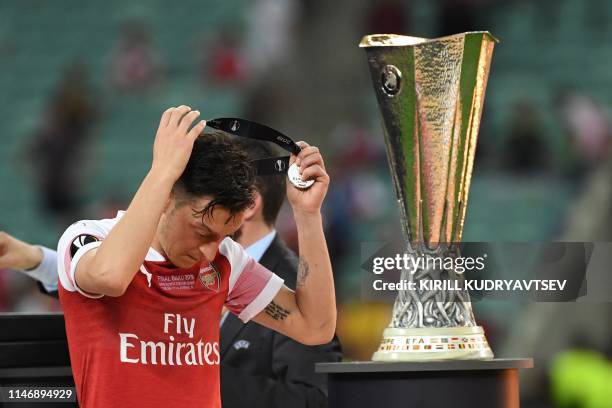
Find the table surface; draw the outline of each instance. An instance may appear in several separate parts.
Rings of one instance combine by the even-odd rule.
[[[5,378],[24,378],[43,377],[47,378],[60,377],[72,377],[72,372],[71,367],[18,367],[16,368],[0,368],[0,379]]]
[[[383,362],[365,361],[351,362],[329,363],[317,363],[314,370],[318,373],[356,373],[379,372],[431,371],[479,370],[521,369],[533,368],[534,363],[532,358],[498,358],[487,360],[454,360],[432,361],[406,362]]]

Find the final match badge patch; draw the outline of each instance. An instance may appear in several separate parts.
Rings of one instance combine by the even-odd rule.
[[[206,266],[203,265],[200,269],[198,277],[200,282],[205,288],[217,293],[219,292],[220,288],[220,274],[216,267],[213,263],[210,263]]]

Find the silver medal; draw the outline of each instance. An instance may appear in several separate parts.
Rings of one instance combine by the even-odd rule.
[[[307,189],[314,184],[314,180],[310,180],[304,181],[301,177],[299,173],[299,168],[294,162],[288,169],[287,175],[291,183],[296,187],[300,189]]]

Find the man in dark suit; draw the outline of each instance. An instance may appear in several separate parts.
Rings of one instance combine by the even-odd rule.
[[[235,315],[225,312],[222,318],[220,337],[221,367],[221,395],[224,408],[260,407],[272,408],[279,407],[327,407],[326,377],[313,371],[316,362],[335,362],[341,360],[341,347],[336,336],[330,343],[319,346],[306,346],[278,333],[252,322],[244,324]],[[273,176],[261,176],[256,179],[257,194],[254,207],[246,211],[244,223],[234,239],[244,247],[250,256],[283,279],[288,287],[295,289],[298,263],[296,256],[277,235],[274,226],[285,196],[285,175]],[[56,252],[19,241],[0,232],[0,268],[4,267],[24,270],[29,275],[38,281],[42,289],[51,294],[57,287]],[[244,144],[245,150],[254,158],[270,157],[274,152],[265,144],[250,140]]]
[[[225,408],[262,406],[267,407],[327,407],[326,378],[320,374],[315,374],[314,365],[318,362],[333,362],[341,360],[341,348],[336,336],[329,344],[318,346],[306,346],[278,333],[252,322],[244,324],[234,314],[226,313],[223,317],[220,336],[221,358],[221,389],[222,401]],[[285,175],[271,176],[257,176],[256,181],[257,194],[254,207],[246,211],[244,224],[235,238],[254,259],[283,279],[288,287],[295,289],[298,261],[295,255],[277,235],[274,226],[285,196]],[[253,159],[273,156],[273,152],[266,144],[250,140],[242,142],[245,149]]]
[[[337,338],[327,345],[317,346],[305,346],[255,323],[243,324],[234,314],[227,314],[221,328],[221,390],[223,407],[327,407],[326,382],[322,375],[314,373],[314,365],[318,362],[331,362],[340,361],[341,351]],[[297,259],[280,238],[276,236],[261,258],[260,263],[284,279],[287,286],[294,288],[297,268]]]

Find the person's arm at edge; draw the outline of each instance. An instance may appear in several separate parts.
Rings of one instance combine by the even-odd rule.
[[[199,115],[199,111],[191,111],[188,106],[167,109],[162,116],[155,140],[152,166],[131,202],[127,210],[99,247],[88,252],[80,259],[75,274],[76,284],[84,291],[89,293],[117,297],[123,294],[142,264],[154,237],[161,216],[168,202],[173,185],[183,172],[191,153],[194,141],[204,128],[206,122],[202,121],[189,130],[189,127]]]
[[[43,255],[42,248],[36,246],[21,240],[3,231],[0,231],[0,268],[3,268],[19,270],[28,270],[33,269],[39,266],[43,259]]]
[[[56,252],[43,246],[34,245],[18,239],[3,231],[0,231],[0,268],[4,268],[16,270],[36,280],[39,284],[42,292],[55,296],[57,289],[57,273]]]

